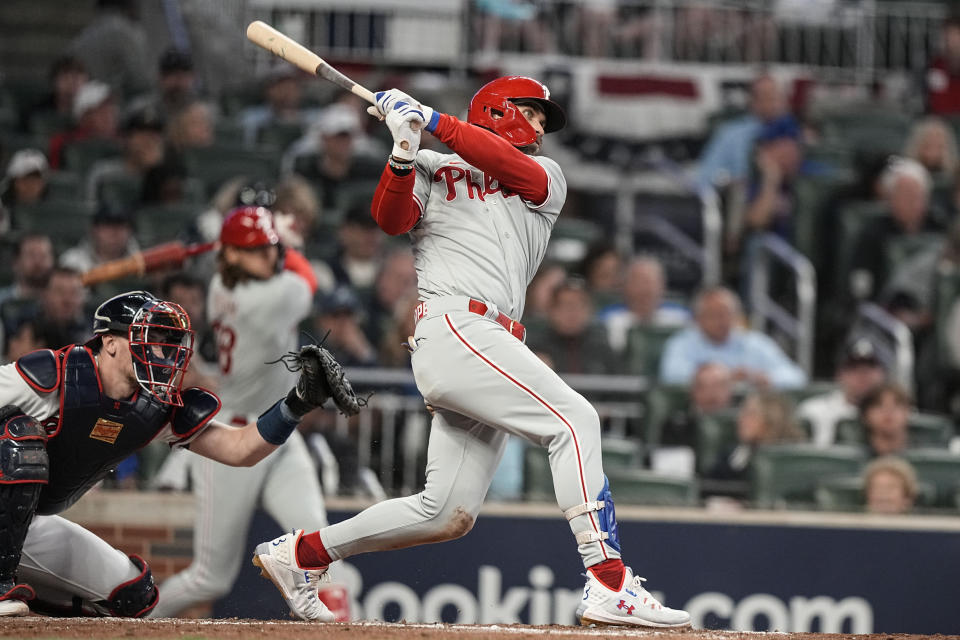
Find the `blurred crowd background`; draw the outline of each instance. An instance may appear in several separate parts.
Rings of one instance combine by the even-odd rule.
[[[259,51],[242,37],[246,23],[259,17],[292,34],[369,88],[401,87],[427,104],[462,118],[471,94],[488,79],[515,72],[544,80],[571,115],[569,128],[547,139],[544,152],[562,164],[571,188],[543,265],[530,286],[524,318],[530,347],[598,406],[605,429],[604,462],[619,502],[683,506],[847,509],[890,513],[956,511],[960,503],[960,217],[960,15],[946,2],[847,0],[602,1],[486,0],[417,3],[256,0],[77,0],[5,0],[0,9],[0,328],[5,363],[35,349],[87,340],[93,308],[110,294],[145,287],[186,307],[199,334],[193,381],[216,389],[219,351],[203,307],[214,256],[198,256],[179,269],[85,287],[84,271],[159,243],[215,241],[225,212],[243,203],[272,208],[284,242],[308,256],[321,284],[303,340],[323,337],[359,387],[373,391],[369,410],[352,422],[320,411],[305,422],[327,492],[377,497],[415,490],[422,479],[428,417],[413,383],[404,342],[412,332],[417,280],[409,244],[380,232],[369,214],[370,198],[389,152],[390,136],[357,99]],[[490,494],[503,500],[552,499],[550,475],[543,452],[512,442]],[[113,486],[184,490],[190,483],[154,448],[122,465]]]

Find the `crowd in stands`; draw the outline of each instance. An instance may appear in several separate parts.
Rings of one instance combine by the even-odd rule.
[[[913,469],[908,452],[918,444],[942,449],[955,445],[956,392],[960,390],[960,222],[960,167],[954,130],[960,116],[960,21],[946,22],[943,55],[931,63],[927,75],[927,112],[912,115],[912,130],[897,149],[833,145],[827,127],[795,108],[776,76],[760,71],[751,84],[749,110],[714,128],[691,172],[700,189],[717,189],[724,198],[724,283],[679,292],[659,254],[621,254],[609,233],[586,246],[580,263],[548,259],[530,285],[526,309],[527,344],[559,373],[643,376],[649,389],[630,401],[647,409],[627,435],[644,446],[635,464],[660,469],[683,450],[701,494],[742,504],[755,497],[753,462],[771,444],[819,450],[857,449],[847,475],[863,473],[862,497],[869,509],[889,513],[924,507],[957,508],[957,492]],[[86,340],[92,309],[108,294],[146,286],[186,307],[199,334],[193,376],[216,388],[217,344],[205,317],[205,290],[215,263],[212,255],[198,257],[181,270],[85,287],[81,275],[91,268],[167,240],[215,241],[225,212],[243,203],[272,208],[284,244],[303,250],[321,283],[307,332],[324,343],[348,367],[406,368],[417,295],[413,256],[407,244],[382,234],[369,213],[369,199],[388,154],[385,133],[354,98],[328,92],[286,64],[272,68],[258,80],[256,97],[205,95],[189,52],[170,48],[152,63],[138,58],[123,16],[106,12],[51,69],[44,95],[18,96],[19,118],[11,130],[0,131],[0,225],[4,252],[0,312],[4,363],[32,350]],[[757,240],[770,232],[812,257],[819,277],[818,356],[811,372],[792,359],[774,335],[747,325],[745,309]],[[897,382],[891,355],[870,335],[858,333],[852,321],[859,302],[875,302],[905,323],[914,336],[916,379]],[[523,453],[506,455],[508,482],[497,482],[499,497],[524,495]],[[512,2],[478,2],[493,18],[531,25]],[[604,25],[608,14],[598,6],[584,25]],[[820,501],[814,477],[800,501]],[[819,204],[812,209],[802,193],[816,185]],[[813,229],[805,245],[799,228]],[[573,205],[570,217],[587,217]]]

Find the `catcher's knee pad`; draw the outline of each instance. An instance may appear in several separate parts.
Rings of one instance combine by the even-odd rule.
[[[591,512],[597,512],[597,526],[600,531],[585,531],[577,534],[576,539],[579,545],[594,542],[604,542],[619,553],[620,549],[619,532],[616,519],[614,505],[608,479],[604,475],[604,483],[596,501],[574,506],[564,511],[567,521]]]
[[[14,580],[27,530],[35,512],[43,485],[48,481],[49,463],[46,447],[46,431],[36,420],[26,415],[17,407],[10,405],[0,408],[0,582]]]
[[[131,561],[140,571],[138,576],[119,585],[111,592],[106,603],[110,615],[116,617],[142,617],[148,614],[157,604],[159,596],[149,565],[139,555],[131,554],[129,557]]]

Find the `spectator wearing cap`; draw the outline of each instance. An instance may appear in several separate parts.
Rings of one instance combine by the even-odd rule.
[[[123,96],[138,95],[148,90],[154,82],[154,75],[147,51],[148,36],[138,18],[136,0],[96,0],[97,12],[94,18],[70,44],[68,52],[80,59],[92,77],[109,84]]]
[[[762,387],[771,386],[782,389],[802,388],[808,381],[805,372],[785,354],[776,342],[762,332],[738,327],[742,312],[739,298],[732,290],[721,286],[713,286],[701,290],[694,302],[694,314],[695,324],[675,333],[667,340],[660,363],[660,381],[666,384],[688,385],[699,366],[708,362],[719,362],[731,369],[735,381]]]
[[[361,326],[359,317],[361,306],[356,294],[347,286],[341,285],[329,293],[317,295],[315,303],[314,329],[321,335],[326,335],[324,345],[342,365],[360,367],[377,365],[377,352],[365,335]]]
[[[618,372],[619,365],[610,349],[604,326],[593,322],[593,302],[585,282],[577,278],[569,278],[559,285],[553,293],[547,319],[547,326],[539,331],[531,331],[527,339],[530,349],[542,357],[557,373],[588,374],[608,374]]]
[[[705,148],[700,160],[697,181],[702,187],[713,186],[721,187],[731,183],[744,182],[749,176],[752,149],[759,133],[765,125],[786,113],[786,101],[777,80],[768,74],[763,74],[754,79],[751,85],[749,113],[724,124],[716,130]]]
[[[116,100],[109,85],[95,80],[85,83],[76,93],[72,109],[75,124],[72,129],[59,133],[51,138],[49,158],[51,167],[58,170],[61,166],[63,150],[72,143],[89,139],[113,139],[117,136],[118,116]]]
[[[811,440],[816,446],[825,447],[833,445],[835,441],[837,426],[840,421],[857,419],[860,403],[868,392],[884,383],[887,378],[887,369],[872,341],[867,338],[857,338],[847,344],[837,365],[835,376],[838,389],[808,398],[800,403],[797,408],[798,418],[807,421],[811,428]]]
[[[271,68],[262,81],[264,103],[249,107],[241,111],[240,118],[244,131],[245,143],[250,147],[258,142],[262,130],[274,125],[292,125],[304,130],[318,115],[316,109],[304,109],[303,104],[303,93],[302,88],[303,74],[290,64],[284,62]]]
[[[876,299],[884,287],[890,274],[887,262],[887,252],[890,245],[895,239],[930,233],[940,233],[945,229],[940,221],[930,213],[930,196],[932,181],[926,169],[916,161],[904,158],[895,158],[881,177],[881,186],[887,209],[887,214],[867,222],[854,242],[852,250],[850,280],[847,284],[849,293],[853,300]]]
[[[382,171],[382,160],[362,152],[356,147],[357,140],[362,137],[360,111],[354,106],[344,103],[334,103],[322,111],[317,120],[316,127],[319,148],[317,152],[298,156],[293,160],[293,170],[311,182],[321,195],[323,211],[334,211],[343,206],[339,195],[351,183],[376,183]]]
[[[91,168],[88,173],[86,189],[87,199],[91,201],[100,201],[102,197],[101,189],[104,184],[113,180],[126,178],[141,183],[148,170],[161,164],[164,159],[164,122],[151,106],[129,113],[124,120],[121,131],[123,146],[123,158],[109,158],[98,161]],[[130,205],[134,202],[123,202],[114,204]]]
[[[167,118],[197,98],[197,81],[193,58],[189,52],[170,47],[161,54],[158,61],[158,80],[156,90],[140,96],[131,101],[129,108],[132,111],[152,110],[161,117]]]
[[[0,234],[6,233],[15,225],[16,207],[23,205],[32,205],[42,201],[47,189],[47,177],[49,168],[47,160],[43,153],[35,149],[22,149],[13,154],[7,167],[5,177],[0,186]]]
[[[88,236],[77,245],[67,250],[61,255],[59,265],[82,273],[102,263],[126,257],[138,251],[139,247],[133,233],[133,219],[127,212],[108,205],[101,205],[92,219]]]
[[[11,300],[38,300],[54,267],[55,258],[52,243],[49,236],[37,233],[29,233],[21,236],[17,242],[12,266],[14,282],[0,290],[0,306]]]

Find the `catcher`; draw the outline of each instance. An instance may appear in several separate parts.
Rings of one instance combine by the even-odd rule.
[[[84,528],[57,515],[75,502],[126,457],[156,438],[232,466],[252,466],[286,441],[306,413],[323,404],[332,393],[338,397],[340,411],[356,413],[359,405],[340,369],[322,348],[312,345],[302,348],[303,365],[296,386],[257,418],[236,429],[212,419],[221,406],[218,397],[200,388],[180,388],[191,356],[194,337],[187,314],[178,305],[160,300],[145,291],[132,291],[107,300],[95,310],[92,340],[55,350],[35,351],[0,369],[0,615],[25,615],[32,609],[53,615],[144,616],[156,606],[159,596],[148,565],[140,556],[127,556]]]

